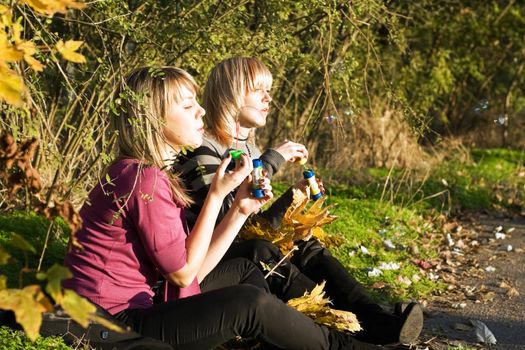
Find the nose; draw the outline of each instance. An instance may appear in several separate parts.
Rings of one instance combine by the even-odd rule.
[[[197,118],[199,118],[203,117],[206,113],[205,109],[204,109],[199,103],[198,108]]]
[[[264,101],[272,102],[271,101],[273,100],[271,96],[268,91],[264,91]]]

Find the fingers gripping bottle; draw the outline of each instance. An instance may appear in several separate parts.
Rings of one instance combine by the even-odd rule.
[[[303,177],[308,181],[310,189],[310,193],[311,199],[315,201],[315,200],[319,199],[322,195],[317,182],[315,176],[314,172],[310,169],[306,169],[303,173]]]
[[[264,190],[260,187],[259,182],[260,179],[263,178],[263,165],[262,160],[258,159],[253,159],[253,170],[252,189],[252,193],[254,197],[259,199],[265,197]]]

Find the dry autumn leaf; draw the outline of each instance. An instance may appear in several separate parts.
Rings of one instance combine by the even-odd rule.
[[[58,40],[60,41],[56,44],[56,48],[62,56],[66,60],[76,63],[86,63],[85,57],[81,54],[76,52],[80,47],[83,43],[83,41],[79,41],[69,40],[65,42],[62,40]]]
[[[307,292],[301,297],[290,299],[287,304],[302,313],[308,316],[318,323],[343,331],[355,332],[362,329],[356,317],[353,313],[347,311],[332,309],[329,306],[331,303],[329,299],[325,298],[325,294],[324,290],[325,282],[315,287],[311,292]]]
[[[57,12],[61,13],[65,13],[69,9],[83,9],[86,5],[82,3],[70,0],[24,0],[24,2],[30,6],[36,11],[41,14],[51,16]]]

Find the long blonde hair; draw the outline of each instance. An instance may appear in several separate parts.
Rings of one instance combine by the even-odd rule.
[[[194,79],[184,70],[173,67],[162,67],[158,68],[144,67],[135,70],[129,74],[116,94],[114,102],[119,111],[118,115],[112,116],[110,124],[111,129],[118,132],[118,158],[133,158],[141,161],[148,165],[155,166],[161,169],[166,169],[166,163],[164,151],[168,144],[163,131],[166,120],[166,113],[170,105],[181,100],[181,88],[185,87],[196,92],[198,91],[198,87]],[[178,179],[168,168],[167,173],[171,180],[174,195],[178,201],[185,205],[193,203]]]
[[[209,76],[204,89],[203,98],[203,106],[206,111],[204,118],[207,128],[207,132],[222,144],[227,146],[231,144],[234,136],[232,128],[237,120],[239,111],[243,106],[243,100],[247,93],[261,87],[268,89],[272,86],[272,76],[269,70],[263,62],[256,58],[242,57],[234,57],[222,61],[213,68]]]

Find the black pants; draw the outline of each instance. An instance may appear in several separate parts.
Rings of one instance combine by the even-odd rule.
[[[131,309],[120,312],[114,316],[133,328],[137,332],[173,345],[178,349],[211,349],[237,336],[248,338],[256,338],[279,349],[351,349],[355,341],[349,335],[330,330],[316,324],[309,318],[287,306],[273,295],[267,292],[268,287],[260,270],[251,262],[245,259],[224,260],[216,269],[210,273],[202,283],[203,292],[199,295],[155,305],[147,309]]]
[[[270,291],[284,301],[303,295],[305,291],[310,291],[319,283],[326,281],[325,289],[335,308],[353,312],[361,323],[363,330],[355,336],[359,339],[378,344],[396,341],[400,324],[400,317],[387,312],[373,301],[361,284],[351,276],[344,266],[325,248],[317,241],[313,239],[306,242],[298,242],[299,250],[294,253],[291,259],[284,261],[267,279]],[[233,243],[224,259],[230,259],[241,257],[251,260],[257,266],[262,269],[261,261],[272,267],[284,257],[277,247],[268,241],[255,239]]]

